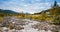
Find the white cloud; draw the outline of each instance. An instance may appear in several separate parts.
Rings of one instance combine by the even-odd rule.
[[[60,6],[60,3],[57,4]]]
[[[39,3],[29,4],[22,2],[19,1],[21,0],[15,1],[17,0],[13,0],[9,2],[6,2],[2,5],[0,5],[0,8],[5,9],[14,10],[12,11],[21,12],[23,11],[24,13],[27,12],[32,13],[37,12],[41,12],[39,11],[44,10],[50,8],[51,4],[47,2],[48,3]],[[26,0],[22,0],[20,1],[24,1]],[[35,1],[39,1],[41,0],[37,0]]]

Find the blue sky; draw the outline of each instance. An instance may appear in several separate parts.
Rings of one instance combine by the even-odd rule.
[[[16,12],[20,12],[19,13],[23,11],[25,14],[27,12],[32,14],[38,12],[43,11],[41,10],[45,10],[51,8],[51,7],[53,4],[53,3],[55,0],[0,0],[0,9],[3,9],[12,10]],[[58,3],[59,4],[60,4],[60,0],[56,0]]]

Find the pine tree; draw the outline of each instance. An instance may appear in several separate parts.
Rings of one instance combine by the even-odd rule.
[[[54,2],[53,8],[56,8],[60,6],[58,5],[56,0]]]

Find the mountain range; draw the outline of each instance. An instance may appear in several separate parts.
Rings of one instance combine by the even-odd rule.
[[[11,10],[6,10],[0,9],[0,16],[9,15],[13,15],[13,14],[17,15],[18,13]]]

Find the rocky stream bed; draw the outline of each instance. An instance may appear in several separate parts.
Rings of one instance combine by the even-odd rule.
[[[50,24],[47,22],[42,21],[44,22],[41,21],[37,21],[29,19],[21,19],[13,17],[12,17],[7,20],[5,21],[8,22],[12,22],[13,23],[15,28],[14,29],[10,29],[6,27],[0,27],[0,32],[52,32],[56,30],[58,30],[60,32],[59,29],[60,31],[60,26],[55,25],[51,24]],[[0,24],[1,24],[1,23],[0,22]],[[18,27],[19,27],[19,28],[18,29]]]

